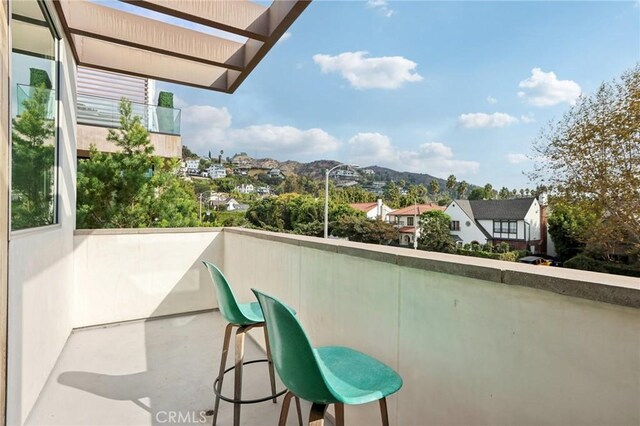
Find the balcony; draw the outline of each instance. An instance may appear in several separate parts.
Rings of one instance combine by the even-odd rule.
[[[222,266],[240,300],[252,300],[251,286],[275,295],[294,307],[315,345],[344,344],[371,354],[396,369],[404,379],[404,387],[389,400],[390,420],[394,425],[491,424],[638,424],[640,420],[640,281],[630,278],[387,247],[241,229],[210,229],[76,231],[69,260],[72,279],[52,289],[46,287],[55,268],[42,275],[31,270],[38,259],[28,259],[15,279],[22,282],[21,307],[14,304],[12,334],[19,330],[21,362],[10,356],[9,407],[22,407],[8,423],[49,424],[157,424],[170,412],[182,413],[183,417],[212,408],[212,384],[220,354],[223,325],[210,280],[200,262],[204,258]],[[243,425],[276,424],[280,405],[265,403],[243,408]],[[346,407],[347,425],[379,424],[377,405]],[[268,388],[266,373],[258,366],[245,374],[245,394],[258,396]],[[250,358],[263,357],[261,336],[256,334],[248,349]],[[54,329],[66,321],[73,333],[59,331],[61,344],[50,343]],[[230,424],[232,407],[223,403],[220,424]],[[65,307],[66,319],[52,310],[52,297]],[[11,256],[18,256],[29,247],[18,239]]]
[[[78,149],[80,156],[87,156],[91,144],[95,144],[99,151],[108,152],[114,152],[116,147],[106,140],[108,128],[119,128],[120,122],[119,99],[103,97],[79,93],[77,97]],[[150,133],[150,138],[157,155],[164,157],[174,157],[179,158],[181,154],[180,134],[181,130],[181,110],[132,102],[132,110],[134,114],[140,117],[143,125]]]

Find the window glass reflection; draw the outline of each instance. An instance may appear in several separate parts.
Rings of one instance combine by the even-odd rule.
[[[12,38],[12,163],[11,228],[15,230],[52,224],[56,222],[56,164],[57,130],[56,122],[57,114],[57,39],[54,34],[53,28],[40,2],[33,0],[13,2],[11,29]]]

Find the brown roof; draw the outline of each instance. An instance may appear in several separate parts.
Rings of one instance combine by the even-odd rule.
[[[364,212],[368,212],[377,206],[377,202],[369,202],[367,203],[356,203],[350,204],[351,207],[357,210]]]
[[[415,231],[415,227],[413,226],[404,226],[406,227],[401,227],[398,231],[401,233],[414,233]]]
[[[393,211],[388,215],[393,216],[412,216],[415,214],[419,216],[428,211],[437,210],[443,211],[447,208],[443,206],[439,206],[435,204],[420,204],[416,206],[413,205]],[[417,212],[415,211],[417,206]]]

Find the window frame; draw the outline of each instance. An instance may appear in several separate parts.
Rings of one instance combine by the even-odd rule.
[[[61,84],[61,53],[62,37],[53,15],[44,0],[33,0],[41,10],[48,29],[54,41],[54,64],[55,76],[52,80],[54,95],[55,110],[54,115],[54,135],[53,139],[54,153],[54,160],[52,182],[54,187],[52,193],[52,223],[18,229],[13,229],[12,217],[13,171],[13,142],[12,105],[9,105],[9,133],[8,137],[9,149],[9,171],[8,182],[9,186],[8,217],[9,237],[28,235],[38,231],[46,231],[61,227],[59,214],[60,194],[60,136]],[[10,83],[8,93],[10,103],[13,95],[13,91],[17,90],[18,84],[13,82],[13,64],[12,57],[14,52],[13,43],[13,35],[11,29],[11,23],[14,19],[13,11],[9,8],[9,61]]]

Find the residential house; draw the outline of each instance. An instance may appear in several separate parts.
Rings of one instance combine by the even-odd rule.
[[[218,164],[214,164],[207,168],[207,172],[210,178],[213,179],[226,178],[227,174],[225,167]]]
[[[269,195],[270,193],[270,187],[268,186],[261,186],[256,189],[256,192],[261,195]]]
[[[242,206],[246,206],[239,203],[238,201],[231,197],[225,197],[223,198],[221,197],[213,200],[209,200],[208,204],[216,210],[221,211],[231,211],[242,210]]]
[[[255,192],[255,188],[253,184],[243,184],[236,186],[235,190],[242,194],[247,194]]]
[[[451,234],[459,244],[476,243],[483,244],[487,243],[496,244],[505,242],[515,249],[522,250],[527,249],[535,253],[541,252],[545,237],[542,229],[546,223],[544,212],[536,198],[520,198],[508,200],[453,200],[444,212],[451,217]]]
[[[349,169],[340,169],[335,172],[335,176],[338,178],[343,179],[351,179],[349,180],[361,178],[360,177],[360,175],[357,171]]]
[[[198,174],[199,167],[200,163],[200,159],[187,159],[185,162],[186,170],[188,174]]]
[[[381,199],[378,199],[377,202],[362,203],[358,203],[350,204],[350,206],[356,210],[364,212],[369,219],[378,219],[388,221],[388,214],[394,211],[390,207],[383,203]]]
[[[419,228],[417,228],[419,217],[425,212],[433,210],[444,210],[444,207],[433,204],[417,204],[393,211],[388,214],[389,222],[395,225],[398,229],[400,234],[399,239],[400,245],[409,246],[414,244],[415,239],[419,237]]]
[[[268,173],[269,177],[275,178],[279,178],[284,179],[285,177],[279,168],[271,168]]]

